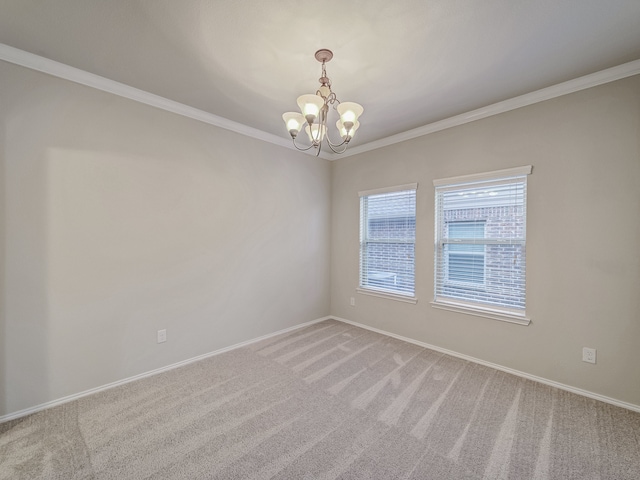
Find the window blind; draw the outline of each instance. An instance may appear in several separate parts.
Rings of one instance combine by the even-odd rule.
[[[359,284],[360,288],[412,297],[415,293],[415,236],[416,214],[416,184],[373,191],[360,192],[360,261]]]
[[[523,315],[525,310],[526,242],[526,200],[527,174],[501,178],[485,179],[449,184],[440,181],[435,190],[436,213],[435,240],[435,302],[446,302],[473,308],[488,309],[510,314]]]

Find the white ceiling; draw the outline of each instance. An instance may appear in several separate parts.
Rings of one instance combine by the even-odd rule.
[[[0,0],[0,42],[288,139],[280,114],[296,109],[295,98],[301,94],[315,92],[321,66],[312,56],[319,47],[332,49],[335,57],[326,67],[339,100],[360,102],[365,108],[353,145],[363,144],[640,58],[640,0],[353,0],[349,1],[255,0]]]

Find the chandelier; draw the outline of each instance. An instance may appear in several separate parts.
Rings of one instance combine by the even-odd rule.
[[[319,79],[320,86],[316,93],[302,95],[296,100],[301,112],[285,112],[282,117],[291,136],[295,147],[299,150],[305,151],[316,147],[316,156],[320,154],[324,139],[332,152],[340,154],[345,152],[350,141],[359,127],[358,119],[364,110],[362,106],[353,102],[340,102],[331,89],[331,82],[326,73],[326,63],[332,59],[334,53],[327,49],[320,49],[315,54],[316,60],[322,63],[322,75]],[[327,130],[327,124],[330,106],[338,112],[340,119],[335,123],[342,141],[334,144],[330,139]],[[303,126],[312,145],[303,148],[296,143],[296,139]]]

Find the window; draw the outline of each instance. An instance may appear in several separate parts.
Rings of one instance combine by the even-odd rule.
[[[417,184],[411,184],[377,190],[360,192],[360,259],[359,292],[376,294],[415,302],[415,259],[416,194]]]
[[[530,321],[525,317],[526,229],[526,197],[527,175],[531,173],[531,166],[527,166],[495,172],[434,181],[436,209],[435,218],[435,289],[433,306],[526,324]]]

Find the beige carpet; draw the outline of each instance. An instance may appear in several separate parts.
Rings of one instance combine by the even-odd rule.
[[[159,375],[119,387],[20,419],[0,425],[0,479],[335,479],[640,479],[640,414],[588,399],[335,321],[327,321]]]

